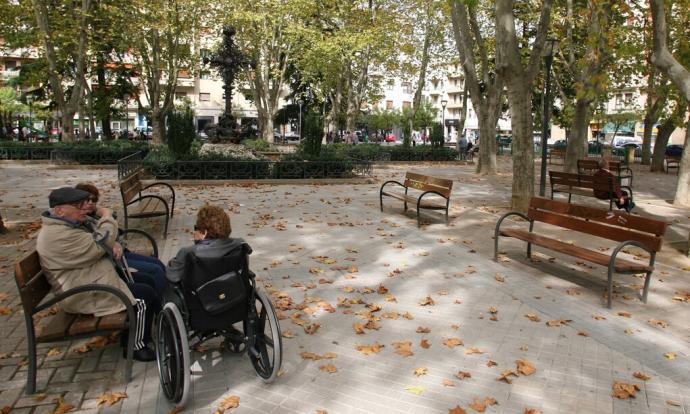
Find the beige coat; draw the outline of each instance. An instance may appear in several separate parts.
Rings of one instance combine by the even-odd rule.
[[[40,257],[40,262],[53,289],[58,293],[82,285],[96,283],[116,287],[126,294],[133,303],[134,299],[125,282],[120,278],[105,251],[94,239],[94,234],[60,219],[52,218],[46,212],[42,218],[42,227],[38,235],[36,248]],[[119,312],[126,308],[120,300],[108,292],[88,292],[78,294],[62,301],[60,305],[63,310],[70,313],[87,314],[102,316]],[[112,245],[117,236],[117,223],[112,217],[98,219],[95,235],[103,237],[108,231],[107,245]]]

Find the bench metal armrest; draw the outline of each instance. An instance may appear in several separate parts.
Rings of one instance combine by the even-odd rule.
[[[495,229],[494,239],[495,249],[494,256],[494,260],[497,260],[498,248],[498,242],[500,230],[500,227],[503,221],[507,218],[514,215],[522,218],[529,222],[529,232],[532,232],[534,224],[534,221],[525,214],[521,212],[511,211],[501,216],[497,222]]]
[[[162,182],[155,182],[151,184],[143,187],[142,191],[149,189],[155,186],[163,186],[168,188],[171,192],[171,201],[170,212],[174,211],[175,201],[176,196],[174,188],[170,184]]]
[[[124,304],[130,321],[134,321],[134,309],[132,303],[124,292],[112,286],[101,284],[88,284],[73,288],[63,292],[55,294],[53,298],[41,304],[34,309],[34,314],[43,310],[47,309],[60,302],[74,295],[87,292],[98,291],[109,293],[117,297]]]
[[[167,203],[165,199],[159,196],[155,195],[145,195],[134,199],[130,201],[127,205],[130,205],[148,198],[154,198],[159,200],[163,203],[166,210],[166,214],[169,215],[169,208]]]
[[[173,198],[175,197],[175,193],[174,189],[170,184],[162,182],[155,182],[146,186],[142,187],[142,191],[149,189],[156,186],[163,186],[168,188],[171,192]]]
[[[138,229],[127,229],[123,230],[118,228],[119,232],[119,238],[124,238],[122,237],[129,233],[132,234],[137,234],[141,235],[151,244],[152,250],[152,256],[158,258],[159,256],[159,252],[157,244],[155,240],[148,232]],[[126,247],[125,243],[119,243],[125,247]]]
[[[428,194],[434,194],[439,196],[447,200],[451,197],[447,197],[435,191],[425,191],[427,192],[423,192],[418,198],[418,204],[417,202],[418,206],[424,196]]]
[[[403,184],[397,181],[393,180],[388,180],[390,181],[387,181],[383,184],[382,185],[380,189],[380,194],[382,194],[384,187],[389,184],[396,184],[404,188],[406,188]]]
[[[609,263],[609,268],[613,269],[617,255],[622,251],[622,249],[628,246],[633,246],[638,247],[650,254],[650,261],[649,265],[653,266],[654,261],[656,253],[648,248],[647,246],[642,243],[638,241],[632,240],[627,240],[629,241],[624,241],[618,244],[615,248],[611,256]]]

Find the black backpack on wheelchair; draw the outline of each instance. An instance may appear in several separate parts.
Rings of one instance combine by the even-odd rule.
[[[280,330],[274,308],[265,293],[257,288],[254,273],[249,270],[248,259],[251,249],[247,243],[239,242],[218,255],[218,250],[188,249],[184,257],[185,270],[183,279],[176,283],[170,283],[164,306],[157,321],[156,351],[161,385],[164,393],[168,399],[179,407],[183,406],[189,393],[190,377],[190,350],[206,340],[223,336],[225,349],[235,353],[247,352],[258,376],[266,382],[272,382],[276,377],[282,363],[282,343]]]

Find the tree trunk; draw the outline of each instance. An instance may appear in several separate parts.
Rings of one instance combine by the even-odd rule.
[[[492,111],[486,109],[482,112],[477,111],[478,115],[482,115],[478,120],[480,136],[479,151],[479,159],[476,172],[485,175],[495,175],[497,170],[497,161],[496,156],[497,146],[494,137],[497,122],[497,118],[494,116]]]
[[[676,128],[674,121],[673,116],[669,116],[669,118],[665,120],[659,128],[654,148],[653,157],[650,170],[652,172],[663,172],[664,170],[665,151],[670,137]]]
[[[154,144],[161,145],[166,142],[165,136],[166,132],[166,113],[158,109],[153,109],[151,117],[151,120],[153,128],[152,136],[152,140]]]
[[[74,133],[73,122],[74,116],[76,112],[74,111],[70,111],[62,114],[62,142],[74,142]]]
[[[586,157],[587,153],[587,136],[589,121],[589,102],[583,99],[577,99],[575,106],[575,111],[573,119],[572,128],[567,144],[564,171],[572,173],[577,173],[577,160]]]
[[[268,142],[272,142],[273,138],[273,130],[274,126],[273,121],[273,117],[271,116],[267,116],[264,120],[264,126],[262,130],[261,128],[262,134],[261,138],[265,140]]]
[[[512,146],[513,174],[512,186],[511,209],[519,211],[527,211],[531,199],[534,195],[534,155],[533,132],[533,122],[530,101],[531,91],[526,88],[524,82],[520,88],[515,81],[514,85],[508,85],[508,94],[511,111],[512,137]]]
[[[658,119],[652,119],[652,114],[648,112],[645,116],[644,121],[643,143],[642,148],[642,154],[641,165],[649,165],[651,161],[651,144],[653,128]]]
[[[97,61],[97,72],[99,95],[99,100],[108,100],[107,95],[105,63],[105,56],[102,54],[98,54]],[[111,122],[110,111],[104,111],[102,114],[104,118],[100,119],[101,123],[103,141],[112,139]],[[103,102],[99,102],[99,106],[103,106]]]
[[[654,126],[658,121],[662,109],[665,105],[667,100],[667,95],[662,92],[660,97],[657,92],[661,87],[663,83],[657,84],[656,79],[656,72],[652,67],[650,75],[648,76],[647,95],[646,110],[644,120],[644,126],[641,165],[650,165],[652,145],[652,134]]]
[[[686,130],[683,153],[679,168],[678,179],[675,198],[674,201],[674,205],[685,206],[690,206],[690,116],[685,126]]]

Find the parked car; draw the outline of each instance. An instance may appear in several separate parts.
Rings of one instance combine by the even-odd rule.
[[[665,155],[680,156],[682,156],[683,150],[684,149],[683,145],[672,144],[667,146],[665,151]]]
[[[385,138],[385,142],[396,142],[396,138],[394,134],[387,134]]]
[[[567,146],[567,141],[565,140],[558,140],[552,144],[552,148],[563,150],[565,150]]]
[[[292,131],[285,133],[285,139],[288,141],[299,141],[300,139],[299,135],[293,131]]]

